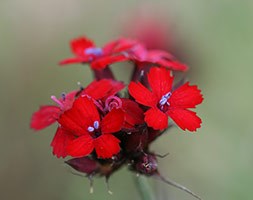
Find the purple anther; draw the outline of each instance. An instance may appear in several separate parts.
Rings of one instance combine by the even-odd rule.
[[[94,128],[97,129],[99,128],[99,123],[100,122],[96,121],[94,123]]]
[[[159,102],[159,104],[163,106],[164,105],[166,104],[171,95],[171,92],[170,92],[166,94],[162,96],[162,97]]]
[[[64,91],[61,95],[61,96],[64,102],[66,99],[66,93]]]
[[[100,48],[93,47],[85,49],[84,53],[88,55],[92,54],[98,56],[102,55],[103,53],[102,49]]]

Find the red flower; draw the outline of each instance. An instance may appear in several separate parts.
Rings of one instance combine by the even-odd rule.
[[[123,38],[107,43],[104,47],[100,48],[95,46],[95,44],[89,39],[85,37],[81,37],[71,41],[71,47],[72,51],[75,56],[76,57],[72,58],[66,59],[60,62],[60,65],[78,63],[90,63],[93,70],[94,69],[102,69],[106,67],[107,65],[112,64],[116,62],[121,62],[129,59],[128,58],[124,53],[126,51],[132,48],[136,43],[135,41]]]
[[[124,120],[124,113],[119,109],[114,109],[101,119],[98,111],[95,105],[91,99],[86,96],[82,96],[74,101],[72,108],[62,114],[58,120],[62,127],[70,132],[75,136],[74,140],[70,141],[66,148],[68,155],[75,157],[80,157],[88,155],[95,149],[97,156],[101,158],[110,158],[121,150],[119,144],[121,141],[111,134],[120,131]]]
[[[31,120],[30,127],[35,130],[41,130],[47,127],[56,122],[58,118],[62,111],[68,110],[71,107],[76,95],[77,91],[73,91],[65,95],[63,94],[61,98],[59,99],[58,99],[54,96],[50,97],[58,104],[58,106],[50,105],[41,106],[39,110],[34,113]]]
[[[147,50],[143,45],[139,44],[137,45],[135,45],[128,53],[130,58],[135,62],[136,62],[138,67],[142,67],[144,63],[145,64],[150,64],[157,65],[168,68],[172,70],[186,71],[188,68],[186,65],[181,63],[176,60],[174,56],[169,53],[165,51],[159,50]]]
[[[37,131],[45,128],[49,126],[57,121],[61,113],[71,108],[75,98],[77,91],[73,91],[63,96],[59,99],[58,99],[54,96],[50,97],[59,105],[57,106],[50,105],[42,106],[41,106],[39,110],[32,115],[31,124],[30,123],[31,128],[32,128]],[[74,139],[73,135],[69,134],[69,132],[60,127],[58,127],[58,128],[52,142],[51,141],[51,145],[53,149],[53,155],[57,156],[58,158],[63,157],[63,158],[67,156],[66,147],[66,146],[70,141]]]
[[[140,83],[131,82],[129,86],[129,90],[130,94],[134,97],[137,102],[150,108],[145,113],[145,122],[151,127],[157,130],[161,130],[168,127],[168,117],[172,118],[177,125],[183,130],[196,131],[196,129],[200,127],[201,120],[195,113],[187,108],[194,108],[202,102],[203,98],[199,89],[195,86],[190,86],[189,83],[186,83],[174,91],[172,89],[173,77],[171,76],[171,72],[163,68],[153,67],[150,71],[148,75],[148,81],[152,91],[149,90]]]
[[[58,99],[54,96],[50,97],[59,105],[57,106],[51,105],[47,105],[41,106],[39,110],[35,112],[32,116],[31,122],[30,126],[35,130],[40,130],[45,128],[56,122],[62,112],[67,110],[71,108],[74,100],[77,93],[77,91],[72,91]],[[116,81],[109,79],[103,79],[99,81],[94,81],[87,86],[81,93],[82,94],[86,94],[96,100],[103,100],[107,98],[107,97],[115,94],[124,88],[124,84],[122,82]]]

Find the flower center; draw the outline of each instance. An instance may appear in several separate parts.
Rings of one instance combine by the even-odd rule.
[[[105,109],[103,110],[108,111],[110,111],[115,108],[117,109],[122,107],[122,101],[119,97],[115,96],[110,96],[106,99],[105,104]]]
[[[90,126],[87,128],[88,132],[92,133],[93,132],[95,131],[96,133],[99,128],[99,122],[97,121],[96,120],[93,124],[93,126]]]
[[[100,126],[98,121],[94,121],[93,126],[89,126],[87,129],[89,133],[90,132],[92,137],[95,138],[99,137],[101,134],[100,130],[99,129],[100,127],[98,126]]]
[[[171,92],[166,93],[168,94],[163,95],[159,102],[160,105],[162,106],[166,104],[169,105],[168,100],[171,96]]]
[[[168,100],[171,96],[171,92],[166,93],[168,94],[163,95],[159,102],[159,105],[158,106],[161,110],[166,112],[167,109],[165,108],[169,108],[167,107],[171,105],[169,104]]]
[[[97,56],[101,56],[103,54],[103,50],[100,48],[94,47],[90,47],[92,48],[88,48],[84,50],[84,53],[88,55],[92,55],[90,54]]]

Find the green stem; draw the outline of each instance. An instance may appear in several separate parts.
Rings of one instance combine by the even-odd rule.
[[[134,179],[135,184],[138,191],[140,195],[142,200],[155,200],[155,196],[153,192],[153,190],[148,182],[147,178],[143,176],[135,176]]]

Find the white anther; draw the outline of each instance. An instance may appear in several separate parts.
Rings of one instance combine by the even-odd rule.
[[[94,131],[94,127],[89,126],[87,130],[89,131],[87,132],[93,132]]]
[[[162,96],[161,101],[160,99],[159,104],[163,106],[164,105],[167,103],[169,102],[167,102],[171,95],[171,92],[168,93]],[[169,104],[168,103],[168,105],[169,105]]]
[[[94,123],[94,128],[97,129],[99,128],[99,123],[100,122],[96,121]]]

